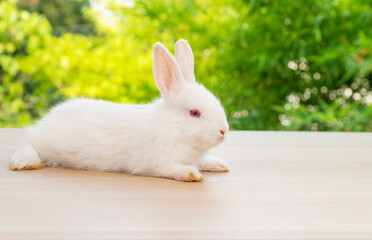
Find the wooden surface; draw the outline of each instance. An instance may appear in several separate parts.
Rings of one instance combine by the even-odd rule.
[[[0,239],[173,239],[354,239],[372,239],[372,133],[310,133],[288,132],[230,132],[227,141],[212,151],[216,156],[225,158],[230,166],[230,173],[206,173],[204,183],[183,183],[170,180],[111,173],[101,173],[49,168],[39,170],[14,172],[8,170],[8,160],[21,140],[23,131],[15,129],[1,129],[0,137]]]

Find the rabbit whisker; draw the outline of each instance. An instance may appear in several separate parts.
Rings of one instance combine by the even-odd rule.
[[[220,86],[217,91],[216,95],[218,98],[218,94],[223,85],[226,83],[227,79],[225,79],[225,80]]]

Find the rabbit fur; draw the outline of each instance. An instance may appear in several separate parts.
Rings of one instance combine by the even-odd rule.
[[[175,43],[175,57],[160,43],[154,44],[153,69],[156,86],[160,90],[162,98],[148,104],[122,104],[99,100],[80,98],[74,99],[58,104],[43,118],[35,125],[27,129],[25,140],[13,156],[9,164],[11,170],[35,169],[47,166],[99,171],[122,172],[138,175],[169,178],[181,181],[203,181],[203,177],[200,171],[215,171],[220,172],[229,171],[224,160],[206,155],[209,149],[216,146],[223,141],[229,128],[224,110],[217,98],[202,85],[195,81],[193,53],[188,43],[181,39]],[[191,110],[196,110],[200,111],[200,118],[190,115]]]

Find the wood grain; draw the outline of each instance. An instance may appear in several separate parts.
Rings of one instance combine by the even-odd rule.
[[[8,171],[8,161],[22,139],[23,131],[18,129],[0,129],[0,239],[173,239],[372,239],[372,133],[316,133],[294,132],[230,132],[226,141],[211,152],[215,155],[226,159],[230,166],[230,173],[205,173],[205,181],[201,183],[183,183],[165,179],[133,176],[115,173],[102,173],[52,168],[27,171]]]

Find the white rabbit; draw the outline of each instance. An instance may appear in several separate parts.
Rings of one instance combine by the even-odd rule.
[[[87,170],[121,172],[139,175],[169,178],[181,181],[203,181],[203,177],[199,170],[221,172],[229,170],[222,159],[204,155],[208,150],[222,142],[228,130],[228,125],[224,110],[217,98],[204,87],[195,81],[193,54],[191,48],[186,41],[181,39],[175,43],[175,59],[169,51],[160,43],[154,44],[153,71],[156,85],[162,94],[162,98],[152,103],[139,105],[121,104],[98,100],[80,98],[67,101],[56,106],[41,120],[34,126],[27,129],[27,134],[24,142],[14,154],[9,164],[11,170],[36,169],[45,166],[62,167]]]

